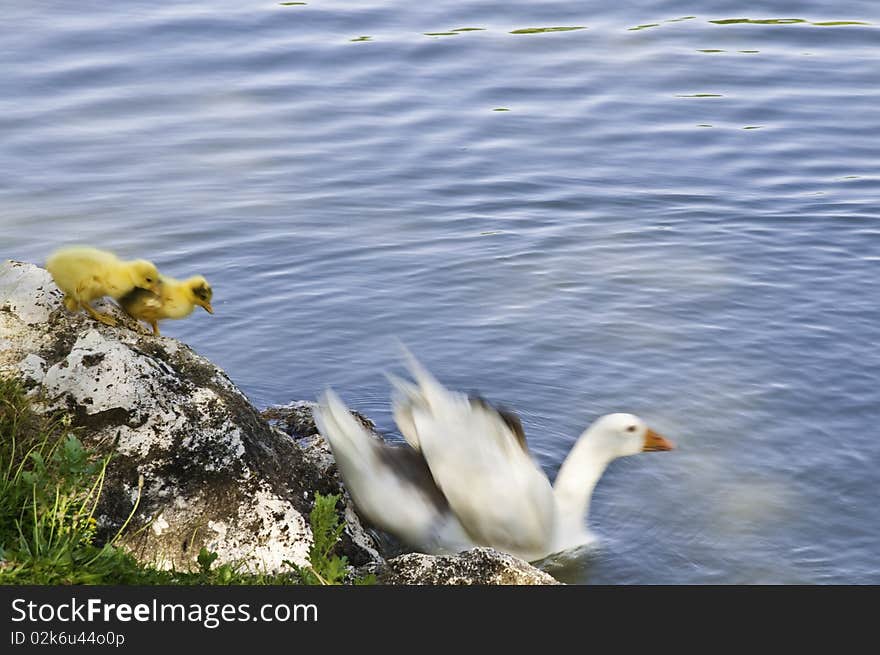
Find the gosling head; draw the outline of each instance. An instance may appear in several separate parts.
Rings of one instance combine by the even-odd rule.
[[[619,413],[605,415],[597,420],[589,431],[592,437],[602,444],[605,449],[614,457],[626,456],[644,452],[673,450],[674,444],[648,427],[643,420],[633,414]]]
[[[203,276],[198,275],[188,279],[187,284],[192,294],[192,299],[195,304],[204,308],[209,313],[214,313],[211,303],[213,292],[211,287],[207,281]]]
[[[146,289],[156,294],[160,292],[160,277],[156,267],[152,262],[142,259],[130,261],[130,269],[132,272],[132,279],[135,287]]]

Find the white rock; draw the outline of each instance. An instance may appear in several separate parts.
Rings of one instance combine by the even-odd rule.
[[[21,321],[29,325],[47,322],[52,312],[60,308],[63,295],[56,287],[48,271],[26,263],[6,260],[0,268],[0,310],[6,309]]]
[[[23,378],[29,382],[38,384],[42,383],[46,375],[47,365],[46,361],[40,356],[30,353],[19,363],[19,370]]]
[[[376,573],[381,583],[395,585],[552,585],[559,584],[552,576],[511,555],[489,548],[479,547],[452,556],[435,556],[419,553],[412,553],[398,556],[382,564],[370,564],[363,571]]]
[[[170,527],[168,522],[161,513],[159,516],[155,518],[151,524],[151,528],[156,535],[157,536],[161,536],[164,531]]]
[[[249,504],[240,504],[235,521],[230,523],[210,522],[208,526],[215,534],[206,541],[206,547],[217,553],[221,561],[249,561],[251,570],[275,571],[283,569],[285,559],[303,567],[308,564],[308,554],[312,541],[311,531],[306,520],[289,502],[277,496],[266,485],[261,485]],[[233,528],[236,523],[248,526],[247,538],[241,539],[241,531]]]

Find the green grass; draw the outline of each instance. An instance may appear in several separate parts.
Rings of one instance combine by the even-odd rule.
[[[289,563],[290,571],[272,574],[249,573],[240,562],[216,563],[218,555],[202,547],[191,571],[162,570],[140,563],[126,551],[116,545],[128,525],[128,520],[113,537],[100,544],[97,538],[97,523],[94,515],[101,495],[110,455],[101,455],[84,447],[67,414],[42,415],[34,411],[19,381],[0,378],[0,584],[60,585],[79,584],[246,585],[373,583],[373,577],[351,579],[347,559],[333,553],[344,528],[336,509],[340,496],[316,496],[310,520],[313,537],[308,566],[302,567]]]
[[[298,567],[293,563],[285,562],[297,573],[304,584],[317,585],[333,585],[344,584],[348,577],[348,564],[346,556],[337,556],[333,551],[344,529],[344,524],[339,518],[336,508],[339,495],[324,496],[316,494],[314,506],[310,514],[310,525],[313,536],[313,541],[309,553],[309,567]],[[369,575],[352,579],[353,585],[375,584],[375,576]]]

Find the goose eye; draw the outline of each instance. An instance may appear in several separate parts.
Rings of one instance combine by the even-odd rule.
[[[636,425],[632,425],[626,428],[627,432],[634,432],[637,430],[637,426]]]
[[[147,282],[151,283],[153,282],[153,278],[149,277],[147,277],[146,280]]]

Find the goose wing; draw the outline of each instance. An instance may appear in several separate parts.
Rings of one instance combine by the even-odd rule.
[[[518,419],[508,413],[504,415],[484,401],[445,388],[410,355],[409,366],[415,381],[406,396],[410,402],[395,411],[404,416],[405,425],[398,424],[408,441],[417,443],[435,481],[461,525],[476,543],[491,546],[528,559],[534,559],[545,555],[553,534],[555,519],[555,503],[550,483],[524,447],[524,435]]]
[[[320,433],[328,440],[342,478],[360,514],[372,525],[393,535],[410,545],[432,552],[452,552],[470,547],[471,543],[451,512],[444,496],[435,483],[421,453],[409,447],[393,447],[372,436],[352,415],[341,399],[329,389],[322,397],[314,412],[314,417]]]

